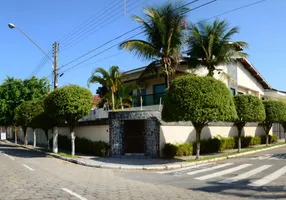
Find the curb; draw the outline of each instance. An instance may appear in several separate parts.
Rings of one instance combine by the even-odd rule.
[[[45,154],[65,161],[84,166],[98,168],[112,169],[133,170],[139,170],[154,171],[167,170],[183,168],[196,165],[208,163],[215,162],[228,159],[240,157],[246,155],[254,154],[260,152],[261,152],[286,146],[286,144],[282,144],[275,146],[262,149],[245,152],[233,155],[216,158],[213,159],[194,162],[184,162],[166,165],[156,165],[152,166],[148,165],[143,166],[127,165],[102,164],[93,164],[79,160],[71,158],[62,157],[62,156],[32,148],[19,144],[15,144],[10,142],[10,141],[5,140],[7,141],[2,141],[11,145],[17,146],[30,150]]]

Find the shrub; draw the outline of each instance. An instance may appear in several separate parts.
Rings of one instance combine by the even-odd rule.
[[[276,135],[271,135],[270,139],[271,143],[276,143],[278,140],[278,136]]]
[[[229,91],[229,90],[224,83],[212,77],[204,77],[192,75],[185,75],[176,78],[171,85],[164,100],[164,104],[162,112],[162,119],[167,122],[182,121],[191,121],[196,131],[196,143],[197,147],[196,151],[196,158],[199,159],[200,149],[200,140],[201,132],[204,126],[206,126],[208,122],[223,121],[228,121],[233,120],[237,118],[237,116],[234,103]]]
[[[220,146],[219,144],[219,151],[222,151],[228,149],[233,149],[235,146],[235,139],[232,137],[228,137],[230,138],[226,137],[218,136]]]
[[[163,148],[163,153],[164,157],[169,158],[175,158],[173,157],[177,154],[178,150],[178,147],[175,145],[170,143],[166,143],[164,147]]]
[[[106,142],[100,141],[92,141],[85,138],[83,138],[77,137],[75,141],[76,147],[76,152],[86,154],[91,154],[97,156],[108,156],[108,152],[109,146]],[[58,138],[58,145],[60,149],[67,150],[71,150],[71,141],[67,136],[59,135]],[[52,139],[51,137],[50,143],[52,143]]]
[[[267,146],[269,141],[271,142],[271,138],[267,136],[269,136],[269,132],[271,128],[273,123],[279,123],[284,121],[286,117],[286,106],[283,102],[275,100],[265,100],[263,102],[265,109],[266,115],[266,119],[261,123],[263,123],[263,127],[266,133],[266,144]]]
[[[237,144],[238,142],[238,152],[240,152],[241,147],[249,146],[249,145],[251,141],[251,137],[245,137],[243,142],[241,138],[242,131],[247,122],[260,122],[264,120],[265,120],[265,111],[264,106],[262,102],[258,97],[251,95],[238,95],[234,97],[234,101],[238,117],[234,122],[235,127],[236,126],[238,133]]]
[[[188,156],[192,155],[193,151],[193,144],[189,142],[187,142],[180,144],[176,145],[178,148],[176,155],[177,156]]]

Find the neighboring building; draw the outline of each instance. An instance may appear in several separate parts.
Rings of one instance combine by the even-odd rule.
[[[225,83],[229,89],[232,95],[241,94],[251,94],[256,96],[262,99],[286,99],[286,93],[284,92],[273,89],[256,69],[248,60],[243,58],[244,59],[236,59],[232,64],[218,66],[214,76],[215,78],[219,79]],[[165,79],[163,75],[159,76],[152,76],[142,79],[142,74],[147,67],[143,67],[124,72],[123,81],[125,84],[136,83],[141,87],[141,94],[138,90],[133,93],[139,97],[135,97],[133,101],[133,107],[140,106],[140,96],[142,96],[143,102],[143,106],[156,105],[160,103],[160,98],[164,96],[166,87],[165,83]],[[171,80],[178,76],[183,75],[187,73],[194,73],[200,75],[206,75],[207,71],[205,67],[201,66],[195,68],[190,65],[187,61],[183,59],[173,75],[172,74]]]
[[[91,107],[96,108],[97,108],[98,103],[102,102],[101,101],[101,97],[100,99],[99,95],[94,95],[93,100],[93,106]]]

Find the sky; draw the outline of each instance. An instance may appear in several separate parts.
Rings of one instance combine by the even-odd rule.
[[[29,36],[46,52],[51,52],[53,42],[58,41],[60,45],[59,62],[59,74],[64,73],[59,79],[59,87],[74,83],[87,88],[87,81],[95,68],[100,67],[107,69],[113,65],[119,66],[122,72],[143,66],[151,61],[141,60],[128,52],[119,49],[117,44],[139,33],[140,29],[132,32],[106,45],[103,44],[138,26],[137,22],[131,19],[134,14],[144,17],[143,9],[148,6],[157,6],[168,1],[164,0],[126,0],[126,14],[125,11],[124,0],[87,0],[83,1],[73,0],[11,0],[0,2],[0,39],[1,43],[0,52],[1,65],[0,84],[8,76],[24,79],[32,76],[52,78],[52,63],[47,59],[46,64],[38,68],[45,57],[43,53],[16,29],[9,29],[7,24],[12,23],[23,30]],[[233,40],[247,41],[249,48],[245,50],[249,55],[248,59],[273,88],[286,91],[286,85],[283,80],[286,73],[285,61],[286,31],[286,0],[266,0],[258,4],[222,15],[218,19],[227,19],[231,26],[240,26],[240,33],[234,36]],[[194,10],[188,13],[187,21],[195,23],[201,20],[207,19],[259,0],[218,0],[210,4]],[[193,9],[212,0],[200,0],[188,6]],[[99,84],[93,84],[90,88],[94,94]],[[68,65],[68,63],[85,54],[87,55]],[[145,39],[143,34],[134,37],[138,39]],[[186,0],[183,2],[188,3],[193,0]],[[37,73],[33,73],[37,69],[39,69]]]

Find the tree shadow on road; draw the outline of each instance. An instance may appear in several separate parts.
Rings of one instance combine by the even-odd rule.
[[[188,188],[189,190],[198,191],[202,191],[210,193],[220,193],[218,194],[229,196],[229,197],[234,196],[243,198],[264,199],[285,199],[286,197],[286,191],[283,191],[284,185],[271,186],[257,187],[248,186],[249,183],[251,183],[250,180],[247,180],[242,182],[238,182],[234,184],[226,184],[215,182],[208,182],[208,185],[206,186],[195,188]]]
[[[0,152],[4,153],[10,156],[24,158],[32,158],[43,157],[47,157],[46,154],[40,152],[36,152],[28,149],[23,148],[8,144],[4,144],[0,143]]]

